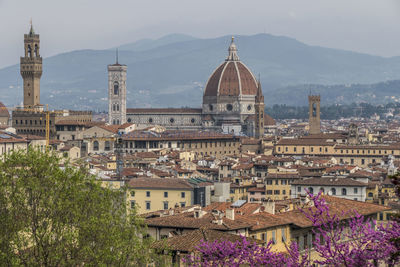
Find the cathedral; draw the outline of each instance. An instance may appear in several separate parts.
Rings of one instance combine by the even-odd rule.
[[[261,138],[264,133],[264,99],[260,82],[255,77],[248,67],[239,59],[237,48],[233,36],[228,51],[228,56],[225,61],[214,70],[207,82],[204,91],[202,108],[126,108],[126,80],[127,66],[119,64],[117,59],[116,63],[108,66],[108,84],[109,124],[122,124],[126,122],[135,124],[141,127],[146,127],[154,125],[159,125],[168,129],[191,130],[208,130],[221,131],[225,133],[231,133],[235,135],[244,135],[252,137]]]

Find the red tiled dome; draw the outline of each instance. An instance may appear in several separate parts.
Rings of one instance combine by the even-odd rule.
[[[257,82],[250,70],[240,61],[237,55],[236,45],[232,42],[229,48],[229,55],[225,62],[220,65],[213,73],[209,79],[205,87],[204,96],[228,96],[251,95],[257,95]]]

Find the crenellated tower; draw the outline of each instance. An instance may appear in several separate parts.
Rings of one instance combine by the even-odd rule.
[[[23,103],[25,108],[35,108],[40,106],[40,79],[42,75],[42,58],[40,55],[40,39],[39,34],[35,34],[32,23],[28,34],[24,34],[24,50],[25,52],[24,57],[20,57],[20,72],[23,79],[24,98]]]
[[[264,101],[264,97],[262,92],[261,83],[259,79],[258,81],[257,88],[258,86],[257,94],[255,100],[255,137],[258,138],[262,138],[264,135],[264,112],[265,112],[264,108],[265,106]]]
[[[320,95],[310,95],[308,96],[309,104],[309,133],[312,134],[317,134],[321,133],[320,124]]]

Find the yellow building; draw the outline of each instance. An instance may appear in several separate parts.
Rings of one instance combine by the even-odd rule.
[[[189,206],[193,204],[193,200],[194,198],[192,185],[183,179],[171,178],[138,178],[136,179],[131,179],[127,184],[128,190],[127,201],[130,208],[137,206],[138,212],[140,214],[161,210],[166,210],[172,208]]]
[[[281,174],[276,173],[272,174],[268,174],[266,178],[264,179],[266,186],[266,196],[265,196],[268,200],[268,198],[272,200],[280,200],[289,199],[291,194],[291,184],[292,182],[300,179],[300,177],[297,173],[289,174]]]
[[[335,158],[340,164],[348,164],[366,168],[369,164],[379,164],[384,156],[392,155],[396,157],[400,157],[400,146],[396,144],[366,145],[355,145],[339,144],[337,140],[332,140],[307,137],[309,138],[282,139],[276,144],[274,154],[282,156],[327,156]]]
[[[229,134],[225,134],[216,132],[202,131],[176,131],[171,130],[163,132],[157,133],[149,131],[134,131],[129,133],[123,137],[124,145],[124,151],[127,153],[158,151],[166,148],[185,151],[192,151],[198,159],[207,156],[214,156],[218,158],[221,158],[227,155],[238,155],[240,152],[240,141],[239,137]]]

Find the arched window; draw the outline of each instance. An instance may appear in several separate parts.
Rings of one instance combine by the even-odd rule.
[[[32,49],[30,45],[28,45],[28,57],[32,57]]]
[[[331,191],[332,195],[336,195],[336,188],[331,188]]]
[[[119,111],[119,104],[116,104],[116,110]]]
[[[117,105],[113,104],[113,111],[116,111],[116,106]]]
[[[347,191],[346,188],[343,188],[342,191],[342,195],[347,195]]]
[[[99,149],[99,142],[98,141],[94,141],[93,144],[93,149],[94,151],[98,151]]]
[[[309,187],[308,190],[310,194],[313,194],[313,188],[311,187]]]
[[[110,141],[105,141],[105,149],[103,150],[108,151],[111,149],[110,146]]]
[[[312,106],[312,116],[315,117],[317,116],[316,111],[317,113],[317,107],[316,103],[313,103]]]
[[[35,44],[35,50],[34,51],[35,57],[38,57],[39,55],[39,51],[38,46],[39,45]]]
[[[119,119],[117,119],[117,125],[121,124],[120,123]]]
[[[114,83],[114,95],[118,95],[119,93],[119,84],[116,80]]]
[[[322,186],[320,189],[320,192],[324,193],[324,188]]]
[[[371,192],[369,192],[368,195],[368,197],[373,197],[373,193]]]

